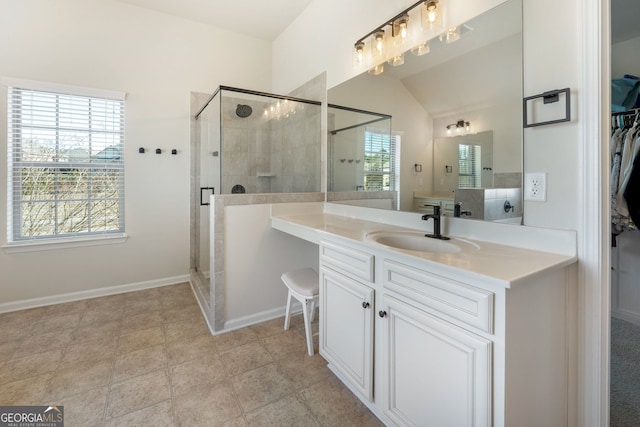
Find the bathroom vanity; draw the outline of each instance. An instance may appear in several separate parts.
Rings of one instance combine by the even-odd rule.
[[[575,272],[575,239],[570,232],[558,232],[498,224],[484,225],[488,230],[464,231],[470,221],[461,222],[458,229],[450,218],[447,228],[470,236],[457,236],[445,243],[422,236],[428,229],[426,222],[416,222],[423,230],[396,225],[411,220],[410,216],[381,222],[355,217],[354,213],[367,212],[352,209],[346,214],[326,211],[326,205],[322,211],[309,212],[272,210],[272,228],[319,244],[320,302],[320,353],[328,362],[330,369],[387,425],[489,426],[566,425],[573,383],[575,320],[574,276]],[[530,249],[497,243],[496,230],[536,248]],[[535,233],[540,234],[554,252],[541,251]],[[415,245],[419,238],[430,240],[425,247]]]

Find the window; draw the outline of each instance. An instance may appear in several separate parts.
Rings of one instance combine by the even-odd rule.
[[[458,177],[459,182],[458,184],[459,188],[481,188],[481,149],[480,145],[473,145],[459,144],[458,149],[459,172]]]
[[[97,96],[91,94],[92,90],[79,89],[71,92],[68,87],[49,86],[58,90],[40,89],[46,85],[29,82],[9,82],[8,87],[8,242],[15,242],[50,238],[88,236],[124,232],[124,94],[96,90]]]
[[[367,191],[377,191],[386,190],[397,191],[399,184],[399,154],[400,136],[387,133],[379,133],[370,131],[366,131],[364,145],[364,189]]]

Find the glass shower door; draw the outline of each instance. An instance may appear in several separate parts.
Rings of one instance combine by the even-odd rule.
[[[198,119],[199,131],[199,143],[194,147],[193,173],[195,197],[192,199],[196,213],[195,218],[195,225],[192,236],[194,241],[192,247],[192,278],[203,297],[201,300],[211,306],[210,265],[210,196],[218,191],[220,187],[220,103],[217,95],[201,113]]]

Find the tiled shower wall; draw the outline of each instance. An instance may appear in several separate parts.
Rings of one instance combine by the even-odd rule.
[[[221,153],[222,169],[221,194],[231,194],[235,185],[242,185],[249,194],[263,193],[313,192],[321,189],[320,156],[320,106],[310,104],[287,102],[285,108],[284,101],[273,99],[268,102],[238,98],[233,96],[233,92],[223,92],[222,105],[222,148]],[[277,118],[264,112],[278,102],[282,103],[282,109],[291,109],[288,115]],[[250,117],[243,118],[238,116],[235,111],[239,104],[251,106],[253,111]]]

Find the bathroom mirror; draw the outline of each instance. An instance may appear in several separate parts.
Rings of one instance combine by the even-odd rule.
[[[522,213],[522,75],[522,0],[509,0],[460,25],[461,38],[448,44],[442,36],[429,41],[430,52],[420,57],[406,51],[403,65],[394,67],[385,62],[383,74],[364,73],[328,90],[329,164],[327,201],[332,202],[407,211],[422,212],[424,207],[439,203],[443,207],[461,203],[463,211],[476,211],[467,218],[520,223]],[[397,186],[367,189],[363,182],[363,166],[368,137],[386,132],[390,145],[384,146],[383,151],[393,146],[395,151],[387,156],[388,176],[387,183]],[[332,131],[351,126],[358,131],[353,138],[336,138]],[[478,179],[460,179],[459,169],[466,165],[478,173]],[[345,119],[344,109],[360,112],[351,114],[351,122]],[[377,117],[387,117],[391,120],[369,123]],[[504,200],[508,193],[510,210],[506,212]],[[353,182],[344,182],[347,176],[353,176]],[[449,153],[446,161],[441,158],[441,153]],[[444,209],[445,214],[453,214],[453,209]]]

